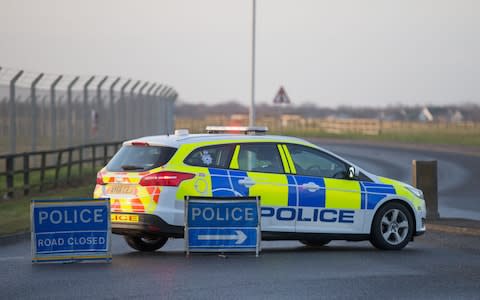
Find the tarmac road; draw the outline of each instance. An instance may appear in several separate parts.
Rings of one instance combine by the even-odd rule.
[[[142,253],[131,251],[121,237],[115,236],[113,240],[113,262],[108,264],[31,265],[28,240],[0,247],[0,299],[53,299],[57,298],[110,299],[144,298],[159,299],[356,299],[480,299],[480,238],[476,236],[466,236],[429,232],[401,251],[378,251],[367,242],[333,242],[327,246],[319,248],[308,248],[295,241],[285,242],[264,242],[260,257],[248,254],[229,255],[225,259],[215,254],[194,254],[186,259],[183,249],[183,240],[170,240],[162,251],[151,253]]]
[[[401,251],[378,251],[367,242],[351,242],[335,241],[322,248],[309,248],[295,241],[262,242],[263,250],[258,258],[248,254],[229,255],[225,258],[212,254],[194,254],[186,259],[183,249],[183,240],[170,240],[162,250],[152,253],[141,253],[131,250],[119,235],[113,238],[113,263],[107,264],[31,265],[30,242],[27,238],[15,243],[0,246],[0,299],[30,299],[81,298],[116,299],[121,298],[190,299],[351,299],[480,299],[480,235],[463,235],[428,231],[425,235],[418,238]],[[333,143],[320,143],[324,147],[344,156],[373,173],[411,182],[411,159],[439,159],[439,175],[440,209],[441,216],[480,218],[480,207],[477,195],[480,171],[479,157],[421,150],[396,149],[384,146],[349,145]]]
[[[391,146],[379,145],[373,145],[327,141],[323,142],[316,140],[316,144],[343,157],[374,174],[399,180],[411,184],[412,180],[412,160],[438,160],[438,168],[439,210],[441,218],[463,218],[480,220],[480,156],[458,153],[444,152],[435,150],[395,148]]]

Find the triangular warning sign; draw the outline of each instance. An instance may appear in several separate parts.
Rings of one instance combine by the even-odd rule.
[[[273,103],[276,104],[290,104],[290,100],[288,96],[283,87],[284,86],[281,86],[274,99],[273,98]]]

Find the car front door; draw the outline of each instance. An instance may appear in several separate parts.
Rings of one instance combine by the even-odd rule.
[[[363,198],[359,181],[348,178],[348,165],[335,157],[316,148],[295,144],[282,145],[289,162],[292,179],[296,187],[297,197],[297,213],[296,232],[338,233],[355,233],[361,230],[363,221],[361,205]]]
[[[229,173],[235,176],[231,176],[232,184],[248,189],[248,197],[260,196],[260,203],[262,211],[262,216],[261,223],[262,231],[295,232],[295,217],[293,213],[288,211],[289,195],[289,183],[285,174],[286,168],[283,162],[286,158],[275,143],[243,143],[236,146],[230,165]]]

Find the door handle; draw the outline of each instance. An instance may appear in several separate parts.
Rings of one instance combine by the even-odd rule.
[[[248,188],[254,185],[255,185],[255,181],[249,177],[244,177],[243,179],[239,179],[238,182],[239,184],[243,185]]]
[[[307,190],[311,192],[314,192],[320,189],[320,186],[316,184],[313,182],[309,182],[301,185],[302,188]]]

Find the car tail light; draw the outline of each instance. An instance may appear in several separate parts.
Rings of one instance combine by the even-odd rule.
[[[178,186],[182,181],[194,178],[195,174],[179,172],[164,171],[148,175],[142,178],[139,185],[146,186]]]
[[[97,173],[96,184],[100,185],[104,185],[107,183],[103,181],[103,175],[102,177],[101,172],[99,172]]]

